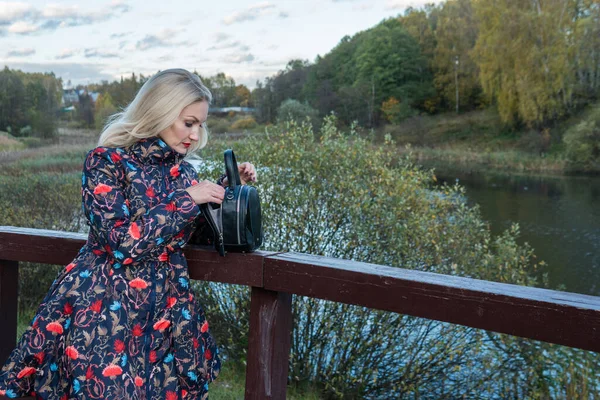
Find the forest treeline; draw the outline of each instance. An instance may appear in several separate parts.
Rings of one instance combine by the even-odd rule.
[[[327,54],[311,62],[304,60],[291,60],[283,70],[261,81],[251,90],[222,73],[212,76],[201,76],[214,95],[214,107],[241,106],[255,108],[255,117],[259,123],[273,123],[277,121],[282,103],[299,114],[322,117],[334,112],[339,121],[348,125],[355,121],[366,127],[394,124],[414,115],[427,115],[452,111],[460,113],[495,106],[504,124],[540,129],[577,112],[584,106],[597,101],[600,93],[600,0],[497,0],[452,0],[418,9],[408,9],[403,15],[385,20],[372,28],[344,38]],[[59,117],[62,82],[52,74],[28,74],[6,68],[0,74],[0,130],[18,131],[26,126],[45,135],[55,127],[54,119]],[[101,94],[95,104],[85,99],[78,104],[75,117],[89,126],[101,126],[108,116],[127,104],[148,77],[133,74],[130,78],[76,87]]]

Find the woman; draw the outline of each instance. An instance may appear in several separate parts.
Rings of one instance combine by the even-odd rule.
[[[0,394],[11,397],[34,395],[44,399],[203,399],[208,397],[208,383],[217,378],[220,368],[220,358],[202,309],[195,301],[190,285],[186,261],[182,249],[199,223],[199,204],[207,202],[221,203],[224,196],[224,186],[207,181],[197,183],[195,170],[183,157],[206,145],[207,138],[205,127],[211,94],[197,76],[181,69],[161,71],[146,82],[130,105],[109,122],[99,139],[99,147],[89,152],[85,160],[82,181],[83,210],[90,226],[88,241],[75,259],[59,274],[39,308],[33,321],[0,373]],[[250,163],[239,165],[242,183],[256,179],[256,171]]]

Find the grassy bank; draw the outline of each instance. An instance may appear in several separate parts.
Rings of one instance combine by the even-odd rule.
[[[568,162],[565,145],[562,139],[566,131],[586,117],[585,112],[541,131],[525,128],[512,129],[502,124],[497,113],[490,109],[460,114],[449,113],[434,116],[410,118],[397,125],[388,125],[375,132],[381,138],[388,133],[396,141],[402,154],[410,153],[416,162],[422,162],[428,165],[451,165],[462,169],[483,171],[490,170],[500,170],[508,172],[555,174],[571,174],[575,172]],[[587,172],[600,173],[599,169]]]

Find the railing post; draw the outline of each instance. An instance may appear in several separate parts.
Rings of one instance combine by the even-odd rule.
[[[250,324],[249,331],[246,376],[245,400],[285,399],[286,395],[288,368],[291,341],[292,319],[292,295],[288,293],[271,291],[252,286]]]
[[[0,327],[3,327],[0,330],[0,366],[3,365],[16,345],[17,323],[18,291],[18,261],[0,260]]]

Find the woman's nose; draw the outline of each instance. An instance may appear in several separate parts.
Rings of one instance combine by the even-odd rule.
[[[199,128],[195,129],[193,129],[192,132],[189,137],[191,140],[198,141],[199,139]]]

